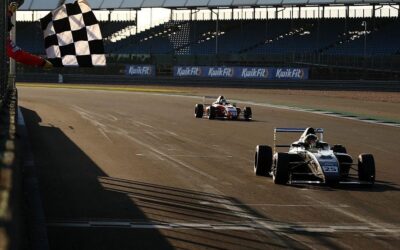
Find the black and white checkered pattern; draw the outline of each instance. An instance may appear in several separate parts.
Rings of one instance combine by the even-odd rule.
[[[86,0],[78,0],[73,3],[65,4],[54,10],[41,19],[41,24],[44,35],[46,53],[49,61],[51,61],[55,67],[74,66],[82,67],[105,66],[106,64],[103,41],[99,24],[95,16]]]

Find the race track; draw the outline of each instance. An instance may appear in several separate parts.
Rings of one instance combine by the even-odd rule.
[[[399,153],[400,128],[378,124],[262,105],[252,105],[254,122],[195,119],[193,115],[194,105],[202,102],[200,92],[179,94],[19,87],[20,105],[27,127],[37,169],[46,222],[50,249],[211,249],[349,249],[398,249],[400,245],[400,189]],[[273,184],[269,177],[256,177],[253,172],[254,149],[257,144],[272,144],[274,127],[309,127],[322,127],[326,131],[324,139],[331,144],[343,144],[356,161],[357,154],[368,152],[374,155],[377,167],[377,183],[371,188],[352,186],[329,187],[323,186],[285,186]],[[241,100],[262,104],[268,102],[258,90],[248,90]],[[218,89],[204,90],[204,95],[218,95],[224,90]],[[356,100],[360,105],[353,108],[368,111],[366,104]],[[398,112],[399,103],[392,106],[393,114]],[[379,112],[379,106],[370,107],[371,112]],[[388,103],[381,103],[389,113]]]

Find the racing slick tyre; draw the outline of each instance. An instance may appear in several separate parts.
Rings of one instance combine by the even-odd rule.
[[[208,119],[213,120],[211,119],[215,119],[216,115],[216,108],[212,106],[210,106],[208,112]]]
[[[331,149],[334,153],[342,153],[347,154],[347,151],[345,147],[341,145],[337,144],[337,145],[332,146]]]
[[[202,104],[196,104],[195,109],[195,117],[198,118],[202,118],[203,116],[204,108]]]
[[[346,178],[349,177],[349,174],[353,160],[350,155],[344,154],[337,154],[336,157],[339,163],[340,167],[340,173],[342,178]]]
[[[252,116],[252,111],[250,107],[244,107],[243,115],[245,120],[247,121],[251,120]]]
[[[258,176],[264,176],[268,175],[271,169],[272,163],[272,148],[266,145],[257,145],[256,149],[254,167],[254,173]]]
[[[275,159],[275,167],[273,170],[273,182],[276,184],[286,184],[289,180],[289,168],[290,158],[289,154],[285,153],[278,153]]]
[[[372,185],[375,181],[375,164],[373,155],[369,154],[360,154],[358,158],[358,176],[360,181],[363,181],[370,182]]]

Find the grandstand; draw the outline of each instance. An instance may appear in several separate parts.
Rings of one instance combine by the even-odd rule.
[[[218,49],[218,53],[223,54],[273,54],[296,53],[315,53],[345,55],[363,55],[364,31],[367,39],[366,51],[367,55],[393,55],[399,52],[400,46],[400,23],[398,18],[357,18],[352,20],[340,19],[283,19],[261,20],[224,20],[219,23],[219,30],[216,34],[214,21],[172,21],[158,26],[136,35],[107,45],[108,52],[118,54],[174,54],[199,55],[216,54]],[[361,25],[364,21],[372,25],[366,32]],[[218,36],[220,45],[216,47],[216,36]]]
[[[92,1],[93,7],[98,9],[123,7],[135,13],[135,20],[106,20],[101,23],[107,52],[111,58],[132,57],[139,55],[149,55],[152,59],[151,64],[159,65],[161,61],[173,56],[177,62],[181,56],[191,66],[207,60],[214,64],[269,65],[289,66],[295,64],[300,64],[318,67],[322,65],[329,67],[365,68],[367,66],[373,70],[400,71],[400,20],[399,1],[363,1],[347,0],[306,1],[300,0],[288,1],[185,1],[117,1],[116,6],[111,6],[111,1]],[[19,45],[34,53],[44,54],[40,30],[36,22],[19,22],[17,26]],[[169,20],[142,30],[138,26],[137,14],[141,8],[166,7],[172,11]],[[47,9],[40,5],[36,4],[35,10]],[[226,60],[215,60],[215,54],[219,58],[229,58]],[[173,66],[174,62],[170,61],[169,66]],[[33,10],[23,5],[25,9]]]

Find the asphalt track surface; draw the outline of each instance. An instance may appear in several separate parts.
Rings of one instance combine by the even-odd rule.
[[[202,98],[193,96],[146,93],[20,87],[20,104],[27,126],[38,174],[50,249],[280,249],[398,249],[400,245],[400,189],[399,152],[400,128],[309,113],[253,105],[254,122],[195,119],[193,115],[194,104],[202,102]],[[257,144],[272,144],[274,127],[308,127],[322,127],[326,130],[325,142],[344,144],[355,160],[360,153],[366,152],[374,154],[377,167],[377,181],[374,187],[343,186],[331,187],[312,185],[286,186],[273,184],[269,177],[256,177],[253,172],[254,149]]]

